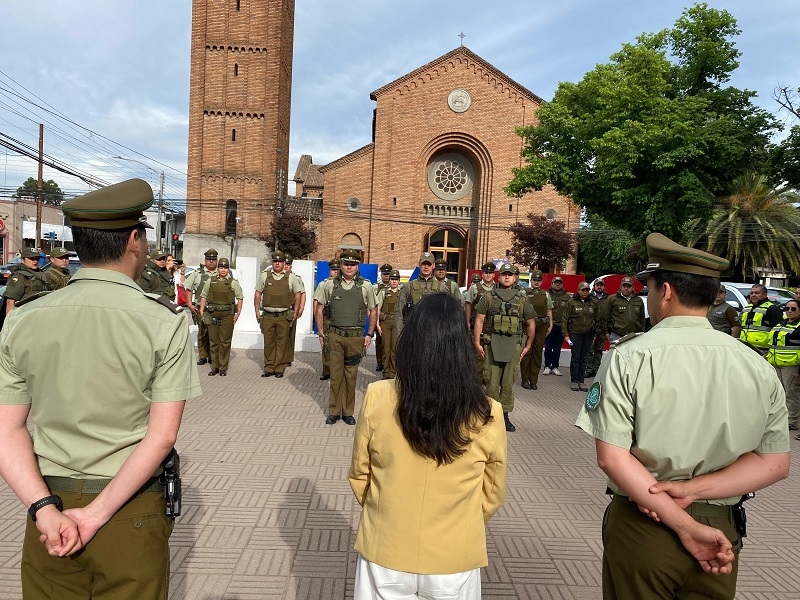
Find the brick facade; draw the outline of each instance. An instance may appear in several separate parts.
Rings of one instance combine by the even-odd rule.
[[[521,166],[522,139],[515,134],[515,127],[535,123],[535,113],[542,100],[464,47],[459,48],[370,94],[376,105],[373,143],[318,169],[324,176],[324,209],[317,259],[327,259],[346,246],[361,246],[366,261],[373,263],[388,262],[399,268],[413,268],[422,250],[448,255],[450,270],[463,285],[466,272],[488,260],[505,257],[512,240],[506,228],[517,221],[525,221],[529,212],[563,220],[570,231],[578,230],[580,208],[551,188],[510,199],[503,190],[512,177],[512,168]],[[452,155],[472,169],[472,187],[461,197],[440,199],[429,184],[429,165],[441,162],[443,155]],[[470,98],[455,92],[454,107],[471,99],[469,107],[460,113],[450,107],[449,97],[454,90],[466,90]],[[570,261],[566,269],[574,270],[574,261]]]
[[[288,173],[289,134],[295,0],[192,0],[192,25],[186,227],[184,238],[184,257],[191,263],[200,263],[204,249],[209,245],[233,248],[232,227],[237,226],[238,241],[251,249],[260,249],[257,238],[268,233],[277,198],[286,196]],[[235,206],[235,215],[229,210]]]

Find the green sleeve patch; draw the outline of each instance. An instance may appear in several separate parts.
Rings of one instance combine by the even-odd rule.
[[[602,397],[602,387],[600,382],[595,382],[590,387],[587,393],[585,401],[585,408],[589,411],[595,411],[599,407]]]

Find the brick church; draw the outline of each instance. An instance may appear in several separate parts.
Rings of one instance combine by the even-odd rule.
[[[427,250],[447,260],[449,274],[462,285],[468,268],[477,268],[486,261],[505,257],[512,244],[507,228],[532,213],[564,221],[568,230],[578,230],[581,210],[568,199],[550,189],[510,198],[503,189],[512,177],[512,168],[521,166],[522,139],[515,133],[515,127],[534,123],[536,111],[543,100],[462,45],[445,55],[372,92],[370,97],[375,103],[372,142],[324,166],[314,165],[309,155],[302,156],[295,175],[297,196],[322,197],[322,218],[316,259],[327,259],[345,248],[357,248],[368,263],[388,262],[401,269],[414,267],[421,251]],[[298,209],[304,206],[300,197]]]
[[[463,285],[467,270],[488,260],[504,258],[512,245],[507,227],[532,213],[563,221],[569,231],[579,228],[579,208],[550,188],[510,199],[503,190],[512,176],[512,169],[521,165],[522,142],[514,127],[532,124],[542,99],[463,46],[372,92],[375,103],[372,142],[324,166],[314,165],[311,156],[303,155],[295,171],[296,196],[287,197],[295,0],[193,0],[186,224],[183,239],[183,257],[190,265],[202,262],[202,251],[212,245],[224,256],[268,256],[263,240],[277,211],[284,210],[306,215],[319,236],[315,259],[329,259],[344,248],[357,248],[368,263],[389,262],[399,268],[412,268],[424,249],[447,259],[450,275]]]

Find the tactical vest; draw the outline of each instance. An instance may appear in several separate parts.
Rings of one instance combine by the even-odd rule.
[[[34,271],[23,266],[13,273],[16,276],[20,276],[22,280],[24,292],[22,297],[20,298],[20,302],[31,296],[40,292],[51,290],[51,287],[41,271]]]
[[[166,269],[160,269],[151,264],[147,264],[140,278],[140,286],[144,291],[159,294],[163,294],[173,300],[175,296],[174,285],[171,283]]]
[[[384,298],[381,307],[380,321],[391,320],[395,320],[396,316],[396,311],[399,295],[399,287],[396,291],[388,287],[384,289]]]
[[[262,293],[261,302],[262,307],[267,308],[287,310],[293,308],[294,304],[294,295],[290,290],[288,273],[280,279],[274,278],[274,272],[270,271],[267,275]]]
[[[414,280],[410,283],[411,289],[411,296],[412,302],[415,306],[425,295],[441,291],[448,291],[445,284],[431,277],[430,281],[431,283],[430,288],[423,288],[418,278]]]
[[[730,305],[723,301],[720,305],[711,305],[708,310],[707,315],[707,319],[715,330],[721,331],[729,335],[731,334],[732,328],[725,315]]]
[[[357,277],[354,281],[354,285],[349,289],[345,289],[341,284],[341,279],[335,278],[332,294],[328,303],[331,311],[330,322],[331,326],[342,328],[349,328],[364,327],[367,311],[367,306],[362,293],[363,278]]]
[[[800,365],[800,346],[786,346],[786,337],[800,326],[800,320],[796,321],[792,323],[787,320],[770,331],[770,341],[769,352],[766,357],[769,363],[779,367],[787,367]]]
[[[770,301],[766,301],[758,306],[748,305],[743,311],[741,315],[741,328],[740,339],[745,341],[758,348],[767,348],[770,344],[770,335],[771,327],[762,325],[763,320],[769,307],[774,304]]]
[[[199,307],[200,301],[201,300],[200,295],[206,281],[211,277],[217,273],[217,271],[209,271],[206,267],[202,266],[200,268],[200,278],[195,279],[195,283],[190,289],[193,295],[192,302],[195,306]]]
[[[71,274],[68,269],[63,269],[52,265],[43,272],[42,273],[52,290],[56,290],[64,288],[67,284],[71,277]]]
[[[235,293],[232,287],[232,278],[227,277],[223,279],[217,275],[212,276],[207,297],[206,310],[217,314],[226,312],[231,313],[234,311],[235,297]]]
[[[472,310],[470,314],[470,329],[474,326],[475,319],[477,312],[473,309],[477,306],[484,294],[495,288],[493,287],[487,290],[484,286],[483,282],[479,282],[475,284],[476,289],[476,293],[474,298],[472,302]]]
[[[547,301],[548,295],[546,291],[541,290],[534,290],[531,288],[526,292],[528,298],[536,312],[537,319],[548,321],[547,314]]]
[[[486,304],[486,317],[484,321],[483,333],[491,334],[493,333],[505,336],[517,336],[521,339],[523,331],[522,325],[524,321],[523,311],[526,298],[525,292],[521,290],[517,291],[510,300],[504,300],[499,294],[498,288],[493,288],[487,297]]]

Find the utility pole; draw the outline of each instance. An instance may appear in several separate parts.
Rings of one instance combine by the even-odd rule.
[[[163,195],[164,189],[164,183],[165,177],[163,169],[160,174],[159,198],[157,214],[157,230],[158,248],[163,251],[163,243],[161,222],[162,218]]]
[[[43,134],[44,128],[43,124],[39,124],[39,137],[38,160],[37,202],[36,217],[35,239],[34,248],[38,248],[41,240],[43,200],[42,196],[43,184]]]

